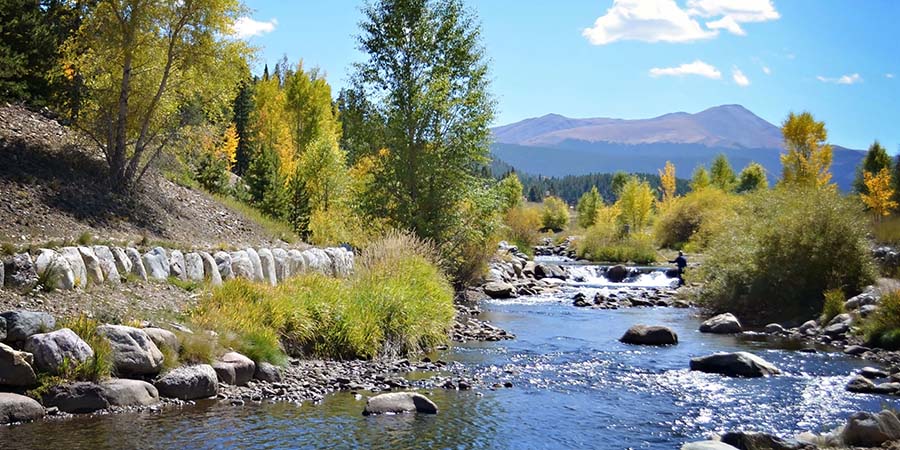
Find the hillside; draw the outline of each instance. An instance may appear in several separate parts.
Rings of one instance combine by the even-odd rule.
[[[0,109],[0,199],[0,215],[5,217],[0,223],[0,242],[18,245],[39,244],[49,241],[74,241],[85,232],[106,240],[139,242],[143,239],[172,242],[185,248],[268,244],[277,243],[276,233],[247,215],[225,205],[207,193],[181,186],[166,179],[157,173],[149,173],[133,197],[128,199],[109,193],[104,184],[105,163],[100,154],[89,152],[90,146],[80,139],[78,133],[50,118],[21,106],[3,105]]]
[[[708,109],[695,114],[677,112],[649,119],[629,120],[605,118],[573,119],[554,114],[525,120],[493,129],[495,142],[491,149],[494,155],[524,172],[548,176],[580,175],[589,173],[618,171],[654,173],[669,159],[680,169],[679,176],[687,177],[696,166],[708,164],[719,153],[725,153],[737,170],[754,160],[766,168],[771,182],[777,179],[781,171],[779,156],[783,147],[780,129],[739,105],[725,105]],[[849,189],[864,152],[834,146],[833,174],[835,180],[842,189]]]

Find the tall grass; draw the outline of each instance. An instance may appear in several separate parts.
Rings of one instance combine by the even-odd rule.
[[[890,216],[878,221],[873,220],[871,223],[873,234],[876,242],[886,244],[895,244],[900,243],[900,217],[896,216]]]
[[[191,318],[197,326],[217,331],[221,346],[233,348],[257,361],[282,362],[286,355],[338,358],[366,358],[413,354],[430,348],[446,341],[455,313],[452,302],[453,294],[451,286],[434,261],[438,252],[427,244],[402,234],[395,234],[373,245],[361,255],[355,276],[348,279],[337,279],[316,274],[298,276],[275,288],[238,279],[229,281],[202,300]]]
[[[863,331],[867,343],[883,348],[891,350],[895,350],[900,349],[900,291],[895,290],[883,293],[878,309],[864,320]]]
[[[113,373],[112,349],[108,341],[97,333],[98,321],[81,314],[62,323],[62,328],[69,328],[92,348],[94,353],[93,357],[79,364],[70,364],[66,360],[60,370],[60,377],[71,380],[88,381],[96,382],[108,377]]]

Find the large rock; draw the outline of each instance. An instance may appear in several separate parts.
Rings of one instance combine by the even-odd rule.
[[[34,355],[34,367],[43,372],[58,374],[63,364],[67,363],[73,367],[88,360],[93,357],[94,352],[90,346],[70,329],[64,328],[52,332],[32,335],[25,340],[24,350]]]
[[[122,407],[137,406],[147,406],[155,404],[159,402],[159,394],[157,389],[151,384],[141,380],[121,379],[111,379],[101,383],[102,394],[110,406],[118,406]]]
[[[56,323],[54,318],[49,314],[44,312],[20,311],[11,311],[0,314],[6,321],[6,342],[21,342],[26,340],[29,336],[40,333],[46,332],[55,328]]]
[[[294,249],[288,251],[288,267],[286,271],[288,277],[301,274],[307,272],[307,264],[306,260],[301,251]]]
[[[276,279],[280,283],[282,282],[291,276],[290,269],[290,264],[287,251],[280,248],[275,248],[271,250],[273,257],[275,268]]]
[[[116,267],[120,277],[124,277],[131,273],[133,264],[131,260],[128,256],[123,248],[119,247],[112,247],[111,251],[113,255]]]
[[[229,253],[222,251],[217,251],[213,256],[215,260],[220,277],[222,281],[233,279],[235,276],[233,272],[232,265],[232,257]]]
[[[184,254],[185,276],[186,279],[194,281],[204,281],[204,272],[203,261],[200,255],[195,252]]]
[[[256,369],[254,373],[253,378],[257,380],[273,383],[282,381],[280,369],[272,364],[265,362],[260,362],[256,365]]]
[[[91,247],[79,246],[77,248],[84,264],[89,284],[102,284],[105,280],[99,259]]]
[[[890,411],[885,410],[876,414],[865,412],[859,412],[852,415],[848,420],[841,433],[841,438],[844,444],[849,446],[868,447],[878,447],[886,442],[900,439],[900,421],[894,413]]]
[[[168,372],[154,383],[160,395],[171,398],[177,398],[183,400],[191,400],[211,397],[217,394],[218,384],[216,372],[211,365],[201,364],[202,365],[183,366]]]
[[[511,298],[516,289],[511,284],[499,281],[492,281],[487,283],[482,287],[485,294],[494,299],[500,299]]]
[[[846,391],[857,393],[874,393],[877,391],[875,383],[871,380],[863,376],[859,375],[855,375],[848,383],[845,387]]]
[[[726,353],[722,352],[702,357],[694,358],[690,360],[690,369],[692,370],[710,373],[715,373],[735,377],[758,377],[779,374],[780,370],[770,363],[755,355],[745,352]]]
[[[75,275],[68,258],[63,258],[60,254],[53,250],[47,249],[41,249],[36,261],[36,266],[37,272],[45,281],[42,282],[50,285],[44,287],[63,290],[69,290],[75,288]]]
[[[377,395],[368,399],[363,415],[391,413],[398,413],[415,412],[429,414],[437,414],[438,410],[437,406],[429,399],[423,395],[412,392],[398,392]]]
[[[719,441],[710,440],[706,441],[702,441],[687,443],[680,447],[681,450],[739,450],[732,446]]]
[[[178,250],[172,250],[169,254],[168,264],[169,270],[169,275],[177,278],[183,280],[187,279],[185,258],[183,253]]]
[[[266,248],[261,248],[258,252],[263,278],[261,279],[274,287],[277,283],[277,277],[274,259],[272,252]]]
[[[151,327],[143,328],[143,330],[150,338],[157,347],[157,348],[168,347],[176,352],[180,351],[180,343],[176,335],[171,331],[159,328]]]
[[[17,253],[4,263],[0,264],[0,272],[4,272],[0,277],[0,289],[4,286],[10,287],[18,289],[32,287],[37,283],[38,277],[36,267],[31,257],[28,253]]]
[[[534,268],[534,275],[536,279],[551,278],[563,279],[564,280],[568,278],[568,276],[564,269],[558,265],[550,264],[536,264]]]
[[[354,257],[352,252],[342,247],[332,247],[324,249],[324,250],[331,260],[333,275],[339,278],[345,278],[351,275],[353,271]]]
[[[218,286],[222,285],[222,279],[217,262],[208,252],[198,252],[201,259],[203,276],[212,286]]]
[[[610,282],[617,283],[621,283],[627,278],[629,273],[628,268],[622,265],[614,265],[616,266],[609,267],[606,272],[606,277]]]
[[[11,393],[0,393],[0,424],[4,424],[31,421],[44,417],[45,412],[44,408],[36,400],[22,395]]]
[[[119,272],[116,258],[109,246],[98,246],[93,246],[93,251],[99,261],[100,268],[105,281],[113,283],[120,283],[121,279],[120,272]]]
[[[166,250],[161,247],[156,247],[143,255],[142,260],[147,273],[148,277],[158,280],[166,280],[170,274],[170,265]]]
[[[255,280],[255,272],[253,264],[248,253],[243,250],[230,253],[231,261],[231,269],[234,277],[247,279],[252,281]]]
[[[164,356],[145,331],[140,329],[121,325],[103,325],[97,328],[97,333],[108,340],[112,348],[112,357],[116,373],[121,376],[129,376],[152,375],[159,373],[162,367]]]
[[[620,339],[622,343],[641,345],[655,345],[659,346],[666,345],[674,345],[678,343],[678,338],[676,333],[667,327],[661,326],[650,326],[640,324],[630,327]]]
[[[132,265],[131,272],[136,277],[141,280],[148,280],[148,274],[147,269],[143,262],[143,259],[139,252],[134,248],[129,247],[124,250],[127,256]]]
[[[250,261],[252,266],[253,276],[252,281],[264,281],[265,277],[263,271],[261,258],[256,250],[252,248],[247,248],[245,251]]]
[[[783,439],[776,436],[757,432],[730,432],[721,436],[722,442],[740,450],[813,450],[819,448],[814,445],[803,443],[793,439]]]
[[[702,323],[699,329],[701,332],[719,334],[730,334],[739,333],[742,331],[742,327],[738,319],[732,313],[724,313],[711,318]]]
[[[219,381],[229,384],[241,386],[246,385],[253,377],[256,369],[256,365],[252,360],[245,356],[236,352],[229,352],[222,356],[213,366],[216,372],[219,377]]]
[[[316,272],[327,275],[332,275],[333,272],[331,260],[327,253],[323,250],[318,248],[311,248],[302,252],[302,255],[305,261],[306,270],[312,272]]]
[[[7,345],[0,343],[0,386],[9,386],[20,387],[31,386],[37,383],[37,379],[34,371],[32,367],[33,361],[33,355],[30,353],[18,351]]]
[[[75,288],[82,288],[86,286],[88,282],[88,276],[86,268],[80,252],[77,247],[64,247],[59,250],[60,257],[66,260],[72,271],[74,276],[74,282],[73,284]]]
[[[108,408],[110,405],[104,393],[104,389],[99,384],[88,382],[75,382],[51,386],[42,397],[42,402],[45,406],[52,407],[56,407],[61,411],[69,413],[89,413]]]

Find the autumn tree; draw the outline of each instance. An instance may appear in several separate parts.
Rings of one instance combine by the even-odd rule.
[[[797,114],[792,112],[782,124],[782,133],[784,138],[785,152],[780,156],[783,169],[781,183],[823,187],[829,185],[831,178],[830,168],[832,160],[832,148],[827,142],[827,132],[824,122],[816,121],[812,114],[808,112]]]
[[[619,199],[616,204],[619,212],[619,218],[624,230],[630,233],[642,231],[649,223],[655,198],[652,189],[648,183],[632,175],[623,186]]]
[[[739,176],[736,191],[740,193],[768,189],[768,180],[763,166],[755,162],[751,162],[742,170]]]
[[[577,204],[576,208],[578,225],[583,228],[587,228],[594,224],[599,208],[603,207],[603,201],[596,186],[592,186],[591,190],[582,195]]]
[[[731,192],[736,188],[737,178],[727,158],[724,154],[719,154],[712,162],[709,172],[711,185],[726,192]]]
[[[570,218],[567,204],[559,197],[549,196],[544,199],[541,220],[543,229],[554,231],[556,232],[564,230],[568,224]]]
[[[666,161],[664,168],[658,171],[660,178],[660,187],[662,202],[667,203],[674,199],[676,196],[676,169],[674,164],[670,161]]]
[[[711,182],[709,174],[705,167],[699,166],[695,169],[690,182],[690,187],[692,191],[698,191],[706,188],[710,186]]]
[[[515,172],[511,172],[498,183],[496,184],[496,190],[500,198],[500,201],[502,212],[506,212],[521,205],[523,197],[523,187],[521,182]]]
[[[862,194],[868,193],[865,181],[864,174],[867,173],[874,175],[880,174],[881,170],[886,168],[889,172],[892,171],[892,161],[885,148],[876,140],[868,149],[866,155],[857,170],[856,176],[853,186],[856,192]]]
[[[892,183],[890,171],[886,166],[880,170],[876,175],[868,171],[864,172],[864,182],[867,193],[861,193],[860,195],[864,203],[873,213],[877,220],[889,215],[891,210],[897,207],[898,203],[893,200],[894,193],[892,187]]]
[[[245,60],[248,51],[244,42],[228,38],[235,20],[243,10],[238,0],[184,0],[177,2],[157,0],[98,0],[95,6],[88,10],[81,26],[65,46],[66,63],[73,69],[72,76],[83,77],[86,98],[76,123],[103,151],[109,168],[109,184],[116,190],[125,191],[139,182],[155,158],[179,136],[179,107],[185,99],[201,97],[209,111],[215,110],[218,103],[227,103],[232,97],[230,93],[247,72]]]

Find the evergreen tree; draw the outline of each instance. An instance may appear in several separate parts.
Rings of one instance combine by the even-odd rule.
[[[868,194],[868,190],[864,176],[866,172],[872,175],[878,175],[882,169],[888,169],[889,172],[893,172],[892,161],[885,148],[876,140],[868,149],[865,157],[857,169],[856,177],[853,186],[856,193],[863,194]]]
[[[741,171],[736,191],[740,193],[768,189],[768,181],[763,166],[755,162],[751,162]]]
[[[611,185],[611,189],[614,196],[614,200],[618,199],[622,189],[624,185],[628,182],[629,178],[625,172],[619,171],[613,175]]]
[[[233,104],[233,120],[238,138],[238,143],[235,158],[236,160],[233,169],[234,173],[241,176],[245,173],[250,163],[251,157],[251,115],[254,109],[253,98],[253,86],[250,80],[246,79],[241,81],[238,91]]]
[[[285,217],[287,197],[284,187],[284,178],[281,174],[278,153],[270,147],[264,146],[256,149],[254,153],[255,156],[250,163],[244,178],[247,183],[252,203],[265,213],[274,218],[281,218]]]
[[[705,167],[700,166],[695,169],[690,183],[690,187],[692,191],[698,191],[706,188],[711,185],[710,177],[708,172]]]
[[[724,154],[719,154],[714,160],[710,168],[710,184],[715,187],[727,192],[731,192],[735,189],[737,181],[736,176],[727,158]]]

